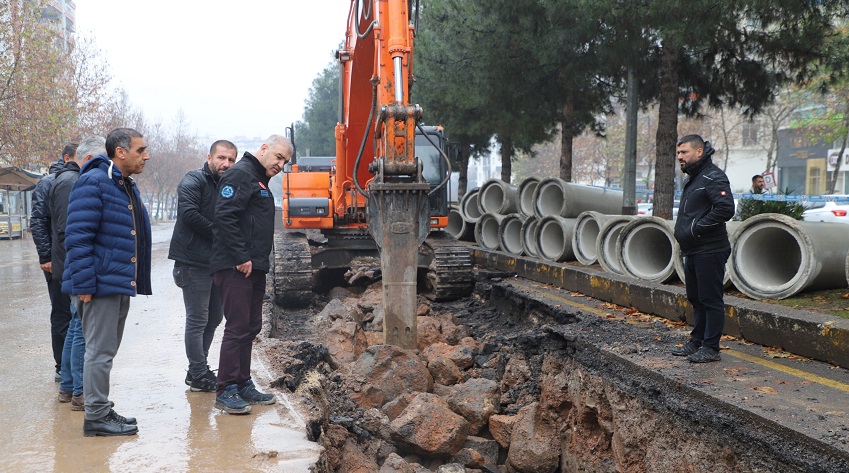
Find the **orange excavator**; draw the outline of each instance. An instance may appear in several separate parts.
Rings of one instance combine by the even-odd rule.
[[[417,288],[433,300],[450,300],[468,295],[473,287],[469,249],[441,230],[447,225],[450,146],[441,127],[422,126],[423,109],[409,102],[413,78],[413,57],[419,0],[351,0],[345,44],[336,54],[340,67],[340,119],[335,129],[336,157],[298,157],[283,177],[283,224],[287,230],[277,237],[275,253],[275,300],[282,306],[308,305],[322,270],[369,266],[379,261],[383,290],[385,343],[416,349],[416,304]]]

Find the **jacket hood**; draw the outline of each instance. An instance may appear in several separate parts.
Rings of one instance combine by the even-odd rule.
[[[64,168],[66,163],[62,157],[61,157],[49,165],[49,174],[52,174],[60,171]]]
[[[59,171],[57,172],[57,176],[63,173],[71,171],[73,172],[77,172],[77,174],[80,170],[80,169],[78,165],[75,161],[70,161],[66,163],[65,163],[64,167]]]
[[[122,176],[120,169],[114,166],[114,162],[109,158],[102,154],[100,154],[86,162],[80,172],[81,176],[82,175],[94,169],[98,168],[102,169],[106,172],[110,179],[121,178]]]

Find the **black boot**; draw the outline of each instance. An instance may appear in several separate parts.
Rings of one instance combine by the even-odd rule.
[[[84,420],[84,435],[88,437],[93,436],[122,436],[133,435],[138,432],[137,426],[121,422],[113,415],[114,411],[109,411],[111,412],[102,418],[95,420]]]

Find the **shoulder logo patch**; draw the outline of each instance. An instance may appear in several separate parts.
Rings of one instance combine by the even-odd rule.
[[[234,194],[234,190],[232,186],[228,185],[225,185],[221,190],[220,195],[225,198],[231,198]]]

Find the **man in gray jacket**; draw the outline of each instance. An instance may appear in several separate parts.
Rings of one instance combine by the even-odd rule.
[[[175,261],[173,272],[175,284],[182,289],[186,312],[185,331],[185,347],[188,360],[188,368],[185,382],[193,392],[214,392],[216,388],[216,374],[211,371],[207,362],[208,354],[216,329],[224,316],[218,288],[213,285],[209,262],[212,251],[212,233],[219,178],[236,162],[237,148],[231,141],[219,140],[212,144],[206,162],[202,168],[187,173],[178,187],[178,213],[168,257]]]

